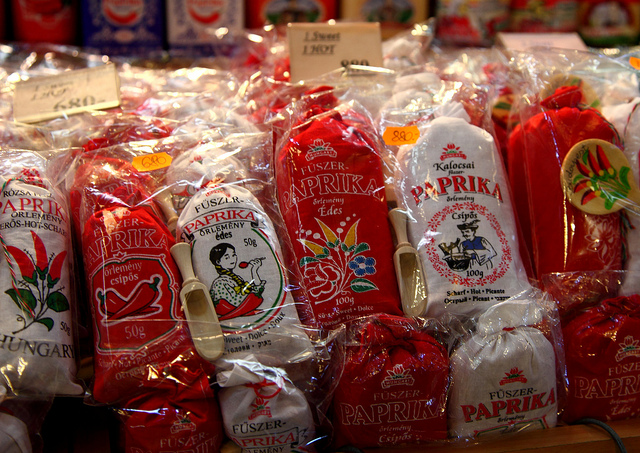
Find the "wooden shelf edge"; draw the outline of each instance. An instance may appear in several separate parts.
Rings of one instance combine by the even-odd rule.
[[[604,429],[596,425],[563,425],[547,430],[539,430],[504,436],[495,440],[471,443],[452,441],[445,444],[431,444],[373,449],[364,449],[365,453],[396,453],[400,451],[404,453],[443,453],[461,451],[472,453],[498,453],[521,452],[554,453],[619,452],[613,439]],[[606,423],[618,434],[628,451],[640,451],[640,419],[633,419]]]

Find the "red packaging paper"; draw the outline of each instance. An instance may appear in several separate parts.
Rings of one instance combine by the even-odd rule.
[[[195,354],[179,301],[181,279],[179,271],[169,252],[175,241],[163,223],[146,208],[113,207],[97,211],[85,224],[82,240],[84,264],[94,323],[94,361],[95,375],[93,387],[93,397],[97,402],[110,403],[130,398],[143,391],[144,387],[160,385],[163,379],[171,378],[172,367],[194,360],[196,365],[200,362]]]
[[[355,328],[357,332],[355,341],[347,346],[344,370],[334,395],[335,446],[352,445],[360,448],[395,445],[442,439],[447,437],[446,396],[449,385],[449,359],[446,349],[412,319],[382,315],[365,319]]]
[[[335,111],[324,112],[316,107],[317,115],[293,131],[278,154],[276,164],[276,178],[280,208],[293,245],[296,262],[300,269],[317,322],[323,326],[330,326],[358,317],[376,313],[402,314],[392,259],[394,249],[388,220],[382,159],[374,141],[360,128],[351,124]]]
[[[607,421],[637,417],[640,412],[640,353],[640,296],[633,295],[628,297],[620,297],[607,300],[572,320],[563,329],[566,354],[567,374],[569,382],[569,394],[563,420],[570,422],[586,417]]]

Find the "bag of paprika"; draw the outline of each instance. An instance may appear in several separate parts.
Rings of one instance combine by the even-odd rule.
[[[352,445],[359,448],[392,446],[445,439],[447,435],[446,403],[449,386],[449,360],[447,349],[433,337],[437,330],[428,321],[417,318],[406,318],[381,314],[363,318],[350,323],[346,342],[342,374],[336,387],[333,399],[334,446]]]
[[[640,414],[640,399],[638,398],[640,377],[640,349],[638,345],[640,326],[640,296],[636,294],[609,299],[577,316],[563,327],[566,354],[567,376],[569,382],[567,406],[561,418],[569,423],[581,418],[594,418],[604,421],[618,420],[636,417]]]
[[[293,113],[292,118],[299,123],[291,128],[278,146],[274,164],[278,202],[293,248],[293,253],[302,278],[316,322],[325,329],[361,316],[377,313],[401,314],[400,301],[393,265],[393,242],[387,215],[383,158],[379,145],[369,134],[365,117],[360,117],[357,122],[351,120],[352,112],[347,108],[328,109],[316,106]]]
[[[2,151],[0,155],[0,248],[3,254],[0,263],[0,387],[4,386],[10,393],[29,395],[79,395],[84,391],[76,380],[77,350],[75,296],[73,281],[73,258],[68,210],[66,199],[47,174],[48,158],[35,152],[19,151]]]

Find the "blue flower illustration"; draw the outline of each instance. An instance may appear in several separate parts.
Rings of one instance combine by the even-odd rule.
[[[353,260],[349,262],[348,266],[354,272],[356,276],[361,277],[367,274],[371,275],[376,272],[375,267],[375,259],[370,257],[356,256]]]

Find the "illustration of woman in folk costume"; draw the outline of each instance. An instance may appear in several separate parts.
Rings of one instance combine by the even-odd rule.
[[[258,258],[245,262],[240,263],[240,268],[250,268],[251,280],[248,282],[234,272],[238,261],[235,249],[230,243],[220,243],[211,249],[209,257],[211,262],[219,275],[212,283],[210,289],[211,298],[214,303],[218,316],[220,320],[228,319],[255,314],[256,310],[263,301],[262,294],[265,288],[265,283],[258,274],[263,258]]]

